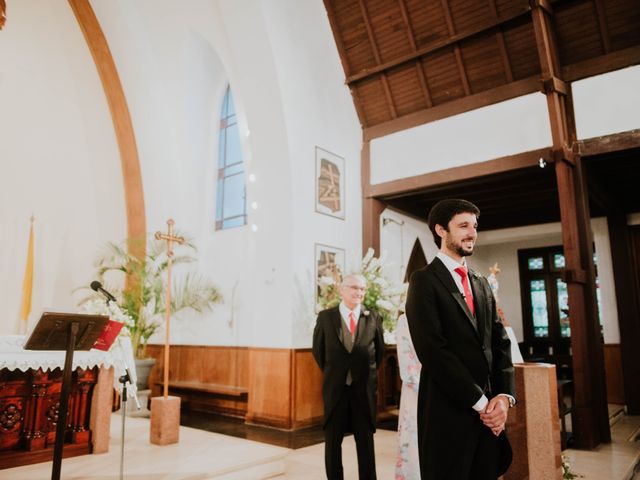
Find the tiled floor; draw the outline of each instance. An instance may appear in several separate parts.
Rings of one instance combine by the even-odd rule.
[[[302,447],[298,440],[292,440],[300,448],[291,449],[181,426],[180,444],[160,447],[148,443],[149,427],[147,419],[130,417],[127,421],[127,439],[125,445],[125,480],[202,480],[212,478],[227,480],[245,480],[269,478],[292,480],[319,480],[325,478],[323,464],[323,443]],[[613,441],[592,451],[566,450],[564,453],[572,464],[572,471],[584,475],[585,480],[629,480],[633,478],[633,468],[640,459],[640,443],[636,438],[640,431],[640,416],[621,416],[612,428]],[[120,416],[113,415],[110,450],[107,454],[82,456],[63,460],[62,478],[66,480],[114,480],[118,478],[120,457]],[[396,448],[396,431],[378,429],[375,439],[377,474],[381,480],[393,479]],[[46,480],[51,476],[51,462],[0,471],[0,480]],[[345,439],[343,446],[345,479],[357,478],[357,464],[353,436]],[[303,443],[319,433],[311,430],[305,433]],[[244,428],[237,421],[236,434]]]

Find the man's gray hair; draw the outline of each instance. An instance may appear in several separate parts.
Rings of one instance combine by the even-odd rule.
[[[366,286],[367,282],[366,283],[366,279],[362,274],[356,273],[348,273],[343,279],[340,285],[344,285],[350,279],[356,279],[360,281]]]

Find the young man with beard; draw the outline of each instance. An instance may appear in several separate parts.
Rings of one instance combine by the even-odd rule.
[[[418,434],[421,477],[426,480],[495,480],[506,471],[511,462],[511,448],[504,431],[509,407],[514,405],[514,371],[510,354],[510,342],[498,315],[494,298],[487,280],[467,268],[466,257],[472,255],[477,236],[478,207],[465,200],[449,199],[438,202],[429,212],[428,223],[439,251],[435,259],[426,267],[414,273],[411,278],[406,305],[406,313],[413,343],[422,366],[418,403]]]

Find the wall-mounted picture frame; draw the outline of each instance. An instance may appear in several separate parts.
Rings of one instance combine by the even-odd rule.
[[[315,304],[317,309],[321,287],[325,283],[332,282],[337,285],[345,274],[345,250],[341,248],[315,243],[315,250],[314,260],[315,272]]]
[[[315,208],[316,212],[345,220],[345,159],[328,151],[316,146],[315,156],[316,158],[315,181]]]

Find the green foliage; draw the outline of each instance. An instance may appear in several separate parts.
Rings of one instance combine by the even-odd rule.
[[[95,262],[97,277],[116,297],[121,308],[131,319],[127,325],[136,357],[145,358],[147,342],[162,324],[166,311],[166,272],[168,265],[168,258],[166,254],[166,242],[148,236],[146,254],[142,260],[127,252],[127,240],[118,244],[110,242],[105,245]],[[172,270],[171,315],[186,309],[202,313],[213,309],[213,305],[222,301],[222,296],[212,282],[198,274],[190,272],[183,275]],[[174,245],[173,266],[195,263],[197,249],[188,238],[183,245]],[[94,294],[80,303],[95,299]],[[118,284],[112,284],[114,275]]]
[[[364,309],[375,310],[381,315],[384,329],[389,332],[395,331],[399,310],[404,300],[406,289],[406,284],[396,284],[387,278],[384,272],[384,257],[375,259],[373,249],[369,249],[363,259],[360,268],[356,273],[362,275],[365,279],[367,288],[363,302]],[[340,297],[339,286],[342,279],[341,272],[337,271],[330,277],[323,277],[318,280],[319,291],[318,304],[319,309],[324,309],[336,306],[340,303]]]

